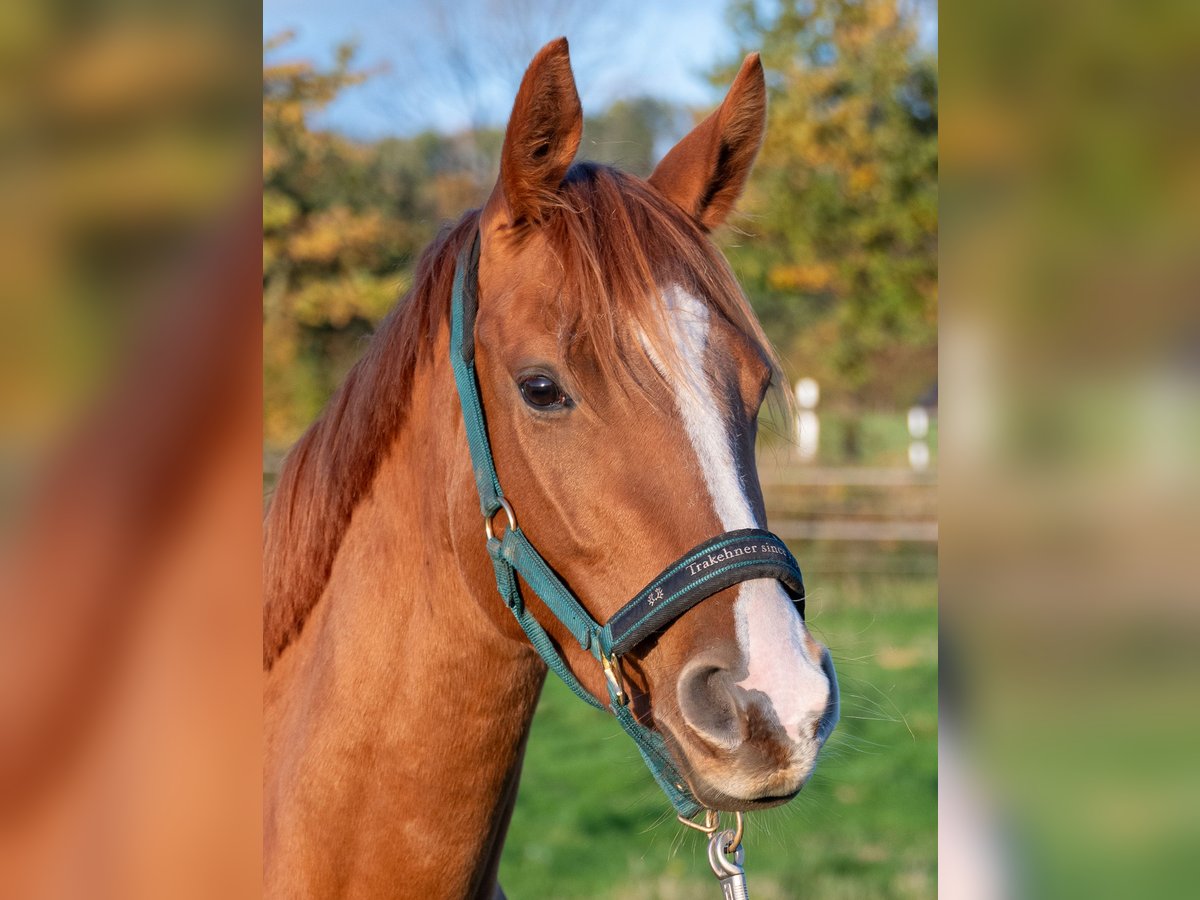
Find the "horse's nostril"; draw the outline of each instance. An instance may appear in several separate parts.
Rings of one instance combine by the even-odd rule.
[[[709,743],[725,749],[736,747],[743,739],[739,706],[735,687],[728,671],[716,665],[699,663],[689,666],[681,673],[678,684],[679,708],[685,723],[700,737]]]

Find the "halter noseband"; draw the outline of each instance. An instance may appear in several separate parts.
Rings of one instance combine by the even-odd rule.
[[[487,550],[493,562],[499,592],[539,655],[578,697],[599,710],[605,707],[580,684],[542,626],[523,603],[516,576],[518,572],[585,650],[589,650],[603,666],[609,693],[609,708],[637,746],[648,768],[681,817],[690,818],[702,809],[671,760],[661,734],[640,724],[630,710],[620,674],[619,657],[667,626],[693,606],[724,589],[749,579],[778,579],[804,615],[804,588],[800,568],[780,537],[758,528],[725,532],[689,550],[656,577],[602,626],[594,620],[548,565],[521,530],[512,507],[504,497],[492,458],[475,369],[474,327],[478,301],[479,230],[457,259],[452,292],[450,354],[487,537]],[[492,523],[502,510],[507,520],[503,536],[496,537]]]

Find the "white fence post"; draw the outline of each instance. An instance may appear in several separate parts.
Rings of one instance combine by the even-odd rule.
[[[796,444],[800,460],[810,461],[816,458],[819,446],[820,423],[816,410],[820,395],[819,385],[814,379],[806,377],[796,382],[794,394],[798,407],[795,426],[796,430]]]
[[[924,471],[928,469],[931,459],[930,451],[926,440],[929,430],[929,413],[923,406],[914,406],[909,409],[907,416],[907,424],[911,440],[908,450],[908,457],[911,468],[915,471]]]

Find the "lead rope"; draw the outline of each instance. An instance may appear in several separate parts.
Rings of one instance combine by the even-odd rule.
[[[742,842],[745,824],[742,812],[735,812],[735,829],[720,829],[719,813],[707,808],[703,825],[682,816],[677,817],[683,825],[709,835],[707,850],[708,861],[722,889],[724,900],[748,900],[748,892],[744,867],[745,848]]]

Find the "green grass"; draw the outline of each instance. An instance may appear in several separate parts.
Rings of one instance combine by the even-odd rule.
[[[749,887],[756,900],[786,897],[831,898],[929,898],[936,894],[937,658],[936,580],[931,577],[825,577],[810,586],[809,621],[816,635],[832,648],[843,692],[843,718],[822,757],[816,774],[800,796],[785,808],[749,815],[745,848]],[[720,892],[704,858],[703,838],[679,826],[630,742],[611,719],[581,704],[555,679],[549,678],[535,719],[517,805],[501,865],[501,882],[510,898],[620,897],[625,898],[720,897]]]

